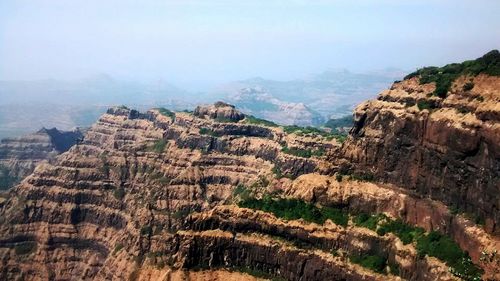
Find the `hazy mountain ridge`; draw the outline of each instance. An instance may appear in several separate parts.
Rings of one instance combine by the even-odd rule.
[[[217,90],[193,93],[178,88],[161,80],[150,82],[123,81],[103,74],[73,81],[46,80],[34,81],[0,81],[0,138],[17,136],[31,132],[41,127],[56,127],[67,130],[77,127],[90,126],[110,106],[125,105],[144,110],[155,107],[166,107],[174,110],[193,109],[197,104],[214,102],[222,99],[234,104],[244,112],[282,124],[311,125],[321,125],[332,116],[339,117],[351,113],[354,105],[374,96],[393,81],[402,77],[397,70],[358,74],[343,70],[341,71],[328,71],[308,78],[285,81],[278,81],[260,78],[249,79],[219,86]]]

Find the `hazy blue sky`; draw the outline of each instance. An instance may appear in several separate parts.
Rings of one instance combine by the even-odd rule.
[[[299,1],[254,1],[246,0],[224,1],[120,1],[92,0],[70,1],[0,0],[0,80],[13,79],[72,79],[105,72],[119,78],[143,80],[163,79],[182,86],[212,85],[220,82],[258,76],[276,79],[292,79],[334,68],[346,68],[357,71],[395,67],[411,70],[424,65],[436,65],[477,57],[490,50],[500,48],[500,0],[447,0]]]

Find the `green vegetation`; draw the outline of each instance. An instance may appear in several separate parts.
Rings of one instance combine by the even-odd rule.
[[[234,190],[233,191],[233,197],[239,197],[243,200],[248,200],[250,197],[250,190],[249,190],[242,184],[238,184]]]
[[[482,73],[493,76],[500,76],[500,53],[497,49],[489,52],[482,57],[475,60],[465,61],[461,63],[455,63],[446,65],[442,67],[426,67],[418,70],[406,76],[405,79],[409,79],[413,77],[418,77],[421,84],[436,82],[436,88],[433,94],[442,98],[445,98],[453,82],[461,75],[470,75],[475,76]]]
[[[323,156],[325,152],[324,149],[320,149],[314,150],[308,149],[290,148],[286,146],[284,146],[281,151],[284,153],[292,155],[299,157],[306,158],[315,157],[319,157]]]
[[[389,232],[394,234],[399,237],[404,244],[408,244],[413,242],[425,232],[424,229],[418,227],[414,227],[407,224],[400,220],[389,220],[384,223],[376,230],[379,235],[384,235]]]
[[[320,129],[313,127],[310,126],[306,127],[301,127],[296,125],[292,125],[290,126],[284,126],[283,129],[286,133],[291,134],[295,134],[299,136],[308,136],[315,137],[320,136],[326,138],[327,140],[331,140],[335,138],[335,139],[341,143],[342,143],[346,140],[347,136],[346,134],[342,133],[332,132],[330,133]]]
[[[36,251],[37,245],[38,244],[34,241],[25,241],[27,242],[22,242],[15,245],[14,248],[16,255],[27,255]]]
[[[290,147],[284,146],[281,151],[284,153],[296,156],[298,157],[309,158],[312,156],[312,153],[310,149],[288,148]]]
[[[182,219],[186,217],[193,212],[192,211],[190,208],[183,208],[177,211],[172,214],[172,218],[177,219]]]
[[[117,189],[116,188],[113,194],[116,199],[121,200],[123,199],[125,195],[125,191],[123,187],[121,187]]]
[[[343,175],[339,173],[337,173],[335,177],[337,182],[341,182],[343,179]]]
[[[263,199],[250,198],[239,202],[240,207],[255,209],[272,213],[276,216],[288,220],[304,219],[305,221],[323,224],[328,219],[339,225],[346,226],[348,222],[348,214],[344,210],[335,208],[327,207],[319,208],[312,204],[296,199],[273,199],[266,195]]]
[[[378,226],[380,222],[386,220],[387,218],[388,217],[383,214],[378,214],[370,215],[365,213],[361,213],[354,217],[353,221],[356,226],[363,227],[376,231]]]
[[[275,165],[272,169],[272,171],[278,179],[285,177],[286,178],[294,179],[296,178],[292,175],[287,174],[283,174],[283,173],[280,168],[275,163]]]
[[[367,182],[372,182],[375,180],[375,176],[370,172],[367,171],[363,172],[355,172],[349,171],[351,172],[338,172],[336,175],[336,179],[339,183],[344,178],[342,177],[347,176],[349,180],[353,180]]]
[[[5,167],[0,165],[0,190],[6,190],[13,186],[17,183],[18,179],[18,178],[11,176],[10,175],[9,170]]]
[[[472,263],[471,259],[468,253],[462,251],[456,243],[449,237],[433,231],[426,235],[421,235],[417,240],[417,248],[418,254],[422,257],[426,255],[437,258],[445,262],[450,268],[451,273],[463,279],[463,280],[472,281],[481,280],[482,270]]]
[[[377,230],[378,235],[383,235],[390,232],[399,237],[404,244],[415,242],[418,253],[420,257],[428,256],[435,257],[444,262],[450,267],[450,271],[455,275],[465,280],[479,280],[482,273],[482,270],[473,264],[468,253],[462,251],[458,245],[449,237],[434,231],[427,234],[425,232],[422,228],[410,226],[399,220],[388,220],[381,224]]]
[[[245,119],[244,120],[245,123],[249,124],[260,125],[270,127],[278,127],[278,125],[271,121],[270,121],[252,116],[253,115],[247,115]]]
[[[383,214],[373,214],[361,213],[352,216],[352,221],[356,226],[363,227],[376,231],[380,236],[391,232],[402,240],[403,244],[415,243],[419,257],[429,256],[437,258],[450,266],[450,272],[456,276],[468,281],[480,280],[482,270],[472,263],[469,255],[465,252],[449,237],[434,231],[427,234],[422,228],[409,225],[400,220],[393,220]],[[241,207],[254,209],[272,213],[277,217],[287,220],[303,219],[308,222],[322,224],[328,219],[341,226],[347,226],[349,219],[349,213],[343,209],[327,207],[321,207],[296,199],[272,198],[268,195],[260,199],[249,197],[240,201],[238,205]],[[358,255],[349,257],[351,261],[379,273],[389,273],[399,275],[399,267],[395,264],[389,264],[386,258],[373,255]],[[247,190],[242,186],[238,186],[235,190],[234,194],[243,194]]]
[[[433,104],[426,100],[419,100],[417,103],[417,108],[418,106],[419,110],[423,110],[425,109],[430,110],[434,108]]]
[[[295,125],[291,125],[287,126],[284,126],[283,129],[286,133],[290,134],[293,133],[300,136],[307,135],[317,136],[318,135],[323,136],[327,136],[329,133],[314,127],[309,126],[307,127],[302,127]]]
[[[149,148],[150,151],[153,151],[157,153],[162,153],[164,151],[167,144],[166,140],[162,139],[161,139],[157,141],[150,147]]]
[[[140,230],[141,237],[142,236],[150,236],[152,233],[152,227],[149,225],[145,225],[147,226],[143,226]]]
[[[349,259],[352,262],[360,265],[364,267],[379,273],[385,273],[385,269],[387,266],[387,259],[384,258],[376,255],[364,255],[362,256],[350,256]]]
[[[118,252],[123,249],[124,245],[120,243],[116,244],[114,249],[113,251],[113,255],[117,253]]]
[[[201,129],[200,127],[199,133],[202,135],[207,135],[215,137],[219,136],[218,135],[218,134],[209,128],[203,127]]]
[[[469,91],[473,89],[474,85],[474,83],[472,82],[468,82],[466,83],[465,83],[463,87],[463,91]]]
[[[160,112],[159,113],[172,119],[173,120],[175,120],[175,113],[165,108],[158,108],[156,109]]]
[[[471,111],[466,107],[460,107],[456,108],[456,110],[458,113],[465,114],[469,113]]]

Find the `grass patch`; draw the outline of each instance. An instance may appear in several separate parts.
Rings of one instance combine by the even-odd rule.
[[[446,263],[450,268],[450,272],[456,276],[468,281],[475,281],[480,279],[483,272],[480,268],[473,264],[468,253],[461,250],[457,243],[447,236],[439,233],[435,231],[425,234],[424,229],[411,226],[399,220],[388,220],[377,229],[377,232],[380,236],[390,232],[398,236],[404,244],[415,242],[417,251],[420,257],[429,256],[434,257]]]
[[[115,254],[124,248],[124,245],[120,243],[119,243],[117,244],[116,244],[114,249],[113,251],[113,255]]]
[[[434,109],[434,108],[433,104],[426,100],[420,100],[417,102],[417,106],[419,110],[426,110],[424,109],[430,110]]]
[[[344,210],[335,208],[325,207],[319,208],[312,204],[296,199],[273,199],[267,196],[262,199],[249,198],[249,199],[240,201],[238,205],[241,207],[259,210],[272,213],[277,217],[287,220],[291,220],[302,219],[309,222],[313,222],[319,224],[323,224],[327,219],[331,219],[336,224],[346,226],[348,222],[348,214]]]
[[[242,199],[243,200],[248,200],[250,197],[250,190],[249,190],[242,184],[238,184],[234,190],[233,191],[233,197],[238,197]]]
[[[325,150],[321,148],[319,149],[313,150],[309,149],[291,148],[284,146],[281,151],[284,153],[304,158],[316,157],[320,157],[324,155],[325,154]]]
[[[473,89],[474,85],[474,83],[472,82],[468,82],[466,83],[465,83],[463,87],[463,91],[469,91]]]
[[[210,129],[205,127],[201,127],[203,128],[200,128],[199,133],[202,135],[207,135],[215,137],[219,136],[218,135],[217,133]]]
[[[381,222],[387,219],[387,218],[388,217],[383,214],[378,214],[370,215],[365,213],[361,213],[354,217],[353,221],[356,226],[363,227],[376,231],[379,224]]]
[[[449,237],[434,231],[428,234],[418,237],[417,242],[417,248],[418,254],[422,257],[426,255],[437,258],[445,262],[450,268],[450,272],[456,276],[468,281],[472,281],[481,280],[481,276],[483,272],[480,268],[473,264],[469,255],[460,249],[458,245]]]
[[[306,158],[310,158],[312,155],[312,151],[309,149],[290,148],[286,146],[284,146],[281,151],[284,153],[292,155],[299,157]]]
[[[166,140],[162,139],[161,139],[157,141],[148,149],[151,151],[153,151],[157,153],[162,153],[165,149],[167,144]]]
[[[251,115],[247,115],[244,120],[245,123],[249,124],[265,126],[270,127],[276,127],[280,126],[271,121],[255,117]]]
[[[471,60],[460,63],[454,63],[446,65],[442,67],[426,67],[418,70],[406,76],[405,79],[409,79],[415,77],[419,77],[420,84],[425,84],[435,82],[436,84],[436,88],[433,94],[442,98],[446,97],[447,93],[450,89],[453,82],[461,75],[470,75],[475,76],[482,73],[493,76],[500,76],[500,53],[498,50],[494,50],[475,60]]]
[[[394,234],[399,237],[404,244],[408,244],[412,242],[418,240],[416,239],[425,233],[424,229],[418,227],[414,227],[409,225],[405,223],[401,220],[389,220],[384,223],[376,230],[379,235],[384,235],[389,232]]]
[[[291,134],[295,134],[299,136],[308,136],[315,137],[320,136],[325,138],[329,140],[335,139],[341,143],[342,143],[346,140],[347,136],[346,134],[333,132],[331,133],[325,131],[314,127],[309,126],[307,127],[301,127],[296,125],[293,125],[289,126],[284,126],[283,129],[285,133]]]
[[[156,109],[160,112],[159,113],[172,119],[173,120],[175,120],[175,113],[165,108],[158,108]]]
[[[349,260],[353,263],[358,264],[373,271],[380,273],[386,273],[385,269],[387,266],[387,259],[376,255],[370,255],[354,256],[354,255],[349,257]]]

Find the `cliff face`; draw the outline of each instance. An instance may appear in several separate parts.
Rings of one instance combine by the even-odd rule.
[[[45,128],[35,133],[16,138],[8,138],[0,141],[0,179],[0,190],[4,190],[10,188],[16,183],[32,173],[37,164],[45,160],[52,161],[59,154],[67,151],[72,145],[76,144],[77,139],[82,138],[83,134],[79,130],[66,132],[55,129],[45,129]]]
[[[355,125],[347,141],[341,145],[333,135],[310,128],[284,127],[243,114],[232,106],[224,103],[197,107],[193,113],[154,109],[143,113],[123,107],[111,108],[86,133],[83,142],[49,162],[40,164],[34,172],[0,199],[0,280],[188,280],[204,278],[242,280],[281,278],[288,280],[483,280],[500,280],[500,239],[498,232],[499,156],[499,77],[481,74],[455,78],[446,97],[439,89],[443,84],[422,83],[423,76],[410,77],[357,108]]]
[[[193,114],[154,110],[144,113],[124,108],[111,108],[87,133],[83,142],[57,158],[54,163],[41,164],[36,171],[10,192],[10,198],[2,203],[1,232],[5,234],[0,242],[3,278],[22,276],[29,278],[71,278],[76,275],[83,279],[104,278],[110,277],[120,279],[126,278],[134,268],[134,264],[151,252],[153,239],[174,239],[173,235],[186,215],[194,211],[202,211],[231,201],[234,188],[239,185],[253,186],[256,190],[265,188],[273,177],[272,167],[276,166],[281,173],[293,176],[318,170],[327,164],[322,157],[302,158],[281,152],[282,145],[298,147],[305,142],[313,142],[306,137],[288,138],[282,129],[253,125],[239,120],[243,115],[227,105],[217,104],[206,108],[200,108]],[[335,140],[315,139],[318,148],[338,146]],[[19,253],[19,247],[29,248],[30,259]],[[124,248],[121,255],[113,254],[114,250]],[[116,271],[117,266],[126,268]]]
[[[498,233],[500,221],[500,92],[500,77],[481,75],[474,77],[462,76],[454,82],[448,95],[444,98],[433,96],[435,84],[420,84],[417,77],[395,83],[392,88],[381,93],[377,99],[362,104],[355,109],[355,125],[351,131],[351,136],[343,148],[344,154],[354,169],[369,169],[380,179],[409,189],[420,195],[444,202],[451,207],[476,216],[478,222],[484,223],[487,231]],[[465,83],[471,83],[474,87],[466,91]]]

